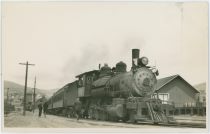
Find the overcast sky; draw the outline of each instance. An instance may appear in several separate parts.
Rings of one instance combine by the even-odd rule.
[[[140,55],[148,57],[150,61],[150,65],[156,65],[159,70],[160,74],[158,78],[166,77],[172,75],[179,74],[192,85],[207,81],[208,71],[208,3],[172,3],[160,3],[133,2],[129,3],[123,2],[100,3],[68,2],[25,2],[10,2],[6,3],[2,3],[2,37],[3,59],[3,76],[4,80],[8,80],[24,84],[25,72],[25,67],[17,63],[28,61],[36,66],[29,66],[28,82],[28,86],[33,87],[34,77],[37,76],[37,88],[48,89],[59,88],[72,81],[75,80],[75,76],[81,73],[95,69],[98,69],[98,64],[108,63],[112,68],[117,62],[122,61],[127,64],[127,69],[129,72],[131,65],[131,48],[140,48]]]

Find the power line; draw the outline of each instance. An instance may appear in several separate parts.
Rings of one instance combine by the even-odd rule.
[[[28,61],[25,63],[18,63],[21,65],[25,65],[26,66],[26,70],[25,81],[24,96],[24,100],[23,111],[23,116],[25,116],[26,104],[26,96],[27,88],[27,84],[28,70],[28,65],[34,66],[36,64],[29,64]]]

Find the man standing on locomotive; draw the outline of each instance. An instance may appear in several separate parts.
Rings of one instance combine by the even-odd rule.
[[[82,105],[78,97],[74,104],[74,108],[76,115],[78,121],[81,115]]]

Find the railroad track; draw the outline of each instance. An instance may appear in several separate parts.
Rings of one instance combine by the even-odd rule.
[[[136,123],[130,122],[124,122],[118,121],[120,122],[104,121],[99,120],[83,119],[81,117],[80,122],[81,123],[86,123],[96,125],[100,122],[101,125],[110,126],[112,126],[114,122],[115,124],[116,122],[116,126],[125,126],[121,124],[131,124],[136,126],[140,125],[144,125],[159,126],[165,127],[180,128],[206,128],[206,124],[205,122],[201,123],[187,122],[175,122],[167,124],[163,124],[159,123],[160,124],[154,124],[151,122],[144,122],[140,121]],[[69,120],[77,122],[76,119],[77,118],[66,118]],[[59,117],[65,118],[67,117],[63,117],[61,116]]]
[[[163,124],[159,124],[145,123],[137,122],[139,123],[135,123],[137,125],[142,125],[140,124],[144,125],[147,124],[148,125],[161,126],[168,127],[183,128],[183,127],[186,128],[206,128],[206,124],[204,123],[187,123],[183,122],[175,123]],[[133,123],[131,123],[133,124],[135,124]]]
[[[140,125],[144,125],[159,126],[167,127],[180,128],[206,128],[206,124],[204,123],[191,123],[181,122],[177,123],[177,122],[166,124],[156,124],[145,122],[139,122],[135,123],[127,122],[126,123],[120,122],[116,122],[116,125],[117,123],[130,124],[137,126]],[[98,122],[98,120],[95,120],[85,119],[85,121],[93,121]],[[109,123],[115,123],[115,122],[107,121],[104,122]],[[110,124],[105,124],[108,125]]]
[[[182,127],[193,128],[206,128],[206,124],[202,123],[176,123],[174,124],[166,124],[165,126],[177,127],[181,127],[180,128]],[[164,125],[164,124],[163,123],[163,125]]]

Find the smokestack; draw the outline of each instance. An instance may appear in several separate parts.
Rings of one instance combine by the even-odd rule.
[[[101,64],[99,64],[99,71],[101,68]]]
[[[140,50],[138,49],[132,49],[132,67],[133,67],[137,66],[139,57],[139,54]]]

